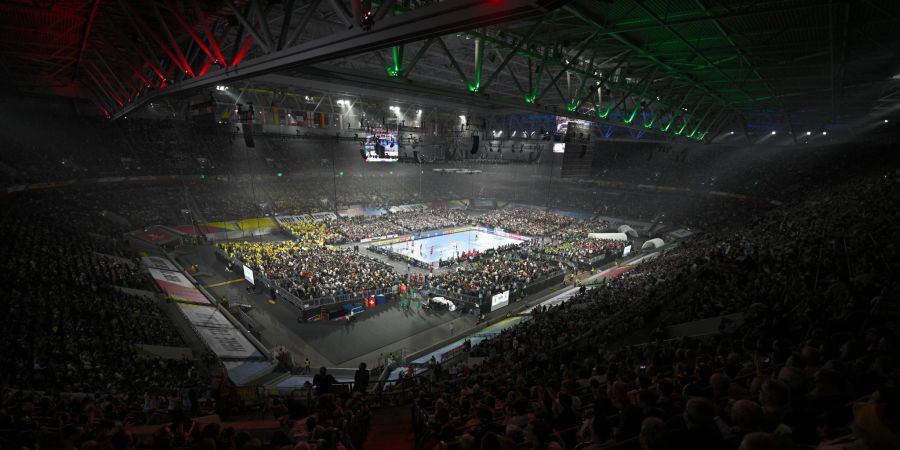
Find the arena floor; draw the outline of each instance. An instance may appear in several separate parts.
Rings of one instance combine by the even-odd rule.
[[[456,233],[416,239],[388,245],[391,250],[397,253],[428,264],[457,257],[459,254],[474,250],[481,252],[506,245],[520,243],[525,240],[506,236],[502,236],[479,229]]]

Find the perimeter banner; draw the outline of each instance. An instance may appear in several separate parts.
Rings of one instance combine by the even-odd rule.
[[[220,358],[227,359],[236,359],[259,358],[264,357],[245,336],[219,311],[215,307],[184,304],[178,304],[179,309],[189,322],[191,326],[212,351]]]
[[[182,313],[194,327],[223,328],[234,328],[233,326],[222,313],[213,307],[188,304],[178,304],[177,306]]]
[[[146,267],[151,268],[175,272],[180,272],[178,268],[168,259],[160,256],[145,256],[141,258],[143,263]]]
[[[177,302],[201,305],[211,305],[210,301],[182,274],[178,272],[162,271],[155,268],[149,268],[148,271],[157,284],[166,294]]]
[[[220,328],[198,327],[196,329],[201,338],[218,357],[224,359],[238,359],[261,358],[265,357],[235,328]]]

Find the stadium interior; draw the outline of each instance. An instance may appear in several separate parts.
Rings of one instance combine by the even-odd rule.
[[[886,0],[0,0],[0,362],[0,449],[75,450],[900,450],[900,33],[900,1]]]

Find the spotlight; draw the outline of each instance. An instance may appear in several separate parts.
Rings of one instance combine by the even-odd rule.
[[[889,119],[885,119],[884,118],[883,123],[888,123],[889,121]]]
[[[367,31],[371,29],[374,24],[374,13],[370,10],[365,13],[361,19],[361,24],[363,29]]]
[[[736,133],[734,131],[729,131],[731,132],[728,134],[733,135]]]
[[[811,135],[811,131],[807,131],[806,134],[807,136]]]
[[[771,135],[775,135],[777,132],[776,131],[772,131],[771,134]]]
[[[823,131],[822,134],[823,135],[827,135],[827,131]]]

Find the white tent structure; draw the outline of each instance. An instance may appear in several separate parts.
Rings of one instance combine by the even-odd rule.
[[[647,249],[654,249],[662,247],[665,244],[663,240],[659,238],[654,238],[644,242],[641,248],[642,250]]]
[[[638,233],[632,227],[622,224],[624,225],[619,226],[618,228],[618,232],[627,234],[628,236],[632,238],[636,238],[638,237]]]
[[[447,306],[449,311],[452,312],[456,310],[456,308],[455,304],[451,301],[443,297],[434,297],[430,299],[431,302],[443,304]]]
[[[624,233],[590,233],[587,235],[591,238],[609,240],[628,241],[628,236]]]

